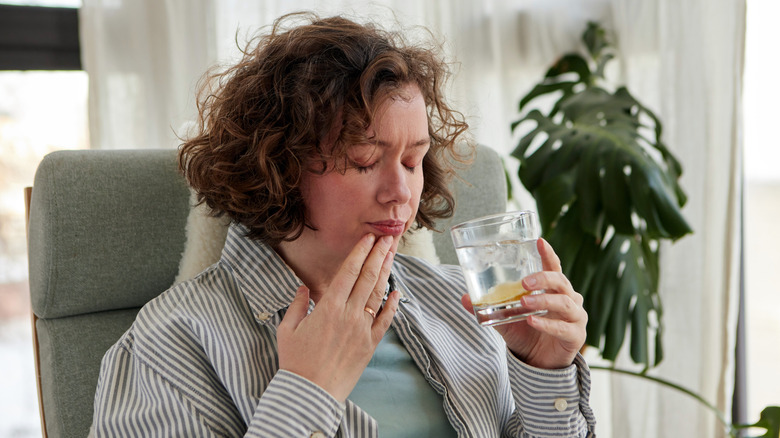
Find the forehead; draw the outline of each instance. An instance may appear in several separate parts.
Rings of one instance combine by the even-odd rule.
[[[320,152],[333,157],[337,157],[349,153],[370,150],[377,146],[382,147],[390,146],[382,136],[386,127],[397,123],[404,126],[409,125],[408,113],[416,113],[412,118],[417,117],[415,124],[422,128],[415,139],[408,145],[412,147],[420,147],[429,144],[428,131],[430,122],[427,105],[418,86],[412,82],[401,86],[381,91],[374,101],[371,108],[367,110],[371,125],[361,133],[354,128],[362,123],[352,123],[346,118],[357,117],[354,113],[350,115],[339,114],[333,121],[329,130],[320,142]],[[393,104],[399,104],[404,109],[397,111],[398,105]],[[392,107],[396,107],[396,111],[391,111]]]
[[[389,149],[399,148],[405,150],[427,147],[430,143],[429,122],[427,110],[421,96],[418,94],[410,99],[402,98],[388,99],[376,114],[371,125],[365,132],[365,137],[363,141],[357,141],[347,145],[349,150],[356,152],[374,148]]]

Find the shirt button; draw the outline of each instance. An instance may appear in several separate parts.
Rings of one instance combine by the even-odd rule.
[[[317,431],[315,432],[313,432],[310,436],[310,438],[325,438],[325,434],[323,432]]]
[[[557,398],[559,399],[555,399],[554,404],[555,409],[560,412],[562,412],[566,410],[568,406],[568,402],[566,400],[562,398]]]
[[[268,312],[261,312],[256,315],[257,319],[261,321],[265,321],[271,318],[272,314]]]

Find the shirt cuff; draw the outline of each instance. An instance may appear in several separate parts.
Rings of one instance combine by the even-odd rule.
[[[335,436],[345,411],[346,405],[337,400],[319,386],[305,378],[285,370],[279,370],[263,393],[247,432],[247,436],[267,437],[286,436],[320,436],[331,437]]]
[[[587,406],[587,395],[580,384],[583,378],[589,382],[589,371],[586,364],[579,354],[572,365],[566,368],[553,370],[536,368],[524,363],[507,350],[508,367],[512,391],[518,413],[522,417],[525,433],[531,436],[546,437],[558,437],[583,436],[587,435],[588,425],[581,409],[581,401]]]

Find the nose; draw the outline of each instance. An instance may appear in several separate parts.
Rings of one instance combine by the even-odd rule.
[[[380,176],[380,182],[377,197],[378,202],[385,204],[406,204],[411,198],[411,190],[409,186],[409,178],[411,174],[400,162],[385,170]]]

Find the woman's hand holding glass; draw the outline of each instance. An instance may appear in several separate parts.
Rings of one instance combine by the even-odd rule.
[[[544,289],[547,293],[536,295],[527,295],[522,298],[523,307],[529,310],[540,310],[545,309],[549,312],[545,315],[530,316],[523,321],[493,326],[505,340],[510,351],[517,357],[532,366],[547,369],[557,369],[569,367],[585,342],[587,315],[583,307],[583,297],[573,289],[572,285],[562,272],[560,260],[551,247],[544,239],[538,239],[537,246],[542,259],[543,271],[532,274],[524,278],[522,283],[525,290],[537,290]],[[462,303],[468,311],[473,312],[470,298],[467,294],[462,297]]]
[[[318,385],[341,402],[346,400],[369,362],[375,350],[391,323],[398,306],[398,291],[393,291],[380,311],[393,260],[393,254],[390,250],[393,239],[389,235],[377,239],[370,233],[361,239],[342,264],[340,269],[326,290],[318,291],[320,298],[311,313],[307,315],[309,291],[305,286],[301,287],[278,328],[277,337],[280,368],[297,374]]]

